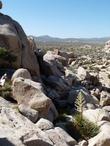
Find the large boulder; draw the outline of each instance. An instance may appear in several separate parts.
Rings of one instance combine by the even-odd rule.
[[[53,144],[50,139],[46,136],[46,134],[42,131],[34,124],[29,120],[19,113],[16,107],[15,106],[8,103],[8,106],[4,104],[3,106],[0,102],[0,132],[1,130],[0,137],[0,145],[3,146],[34,146],[42,144],[41,146],[49,146],[53,145]],[[36,136],[33,140],[33,137],[35,134]],[[3,99],[2,100],[5,104],[5,100]]]
[[[49,111],[51,111],[53,115],[54,119],[55,118],[57,117],[57,113],[56,108],[55,108],[53,103],[52,103],[51,99],[48,98],[44,93],[43,87],[42,87],[41,83],[35,82],[29,79],[25,79],[20,77],[18,78],[16,78],[13,82],[12,86],[13,94],[13,98],[17,101],[19,105],[22,104],[26,105],[33,109],[38,111],[39,113],[39,117],[46,117],[44,118],[48,117]]]
[[[100,128],[100,130],[99,134],[92,138],[88,141],[88,146],[110,146],[110,133],[109,135],[110,131],[110,122],[105,121],[101,121],[99,124]]]
[[[57,54],[55,53],[57,52],[52,51],[48,51],[43,57],[44,64],[43,68],[44,74],[48,75],[63,76],[64,74],[64,66],[62,66],[66,64],[66,59],[63,57]]]
[[[64,79],[60,77],[54,76],[50,76],[45,79],[47,85],[54,89],[55,90],[56,90],[59,95],[62,96],[66,93],[67,93],[70,88]]]
[[[105,131],[106,132],[101,132],[96,136],[90,139],[89,142],[88,146],[110,146],[110,137],[109,133]],[[110,127],[109,126],[109,128],[110,128]]]
[[[69,146],[67,145],[71,146],[75,146],[75,144],[77,144],[76,140],[74,139],[69,135],[67,135],[69,134],[62,129],[63,128],[57,127],[53,129],[51,129],[46,131],[46,133],[52,141],[52,142],[56,144],[55,146]]]
[[[55,128],[54,127],[53,123],[46,119],[42,118],[36,123],[36,125],[37,127],[44,131],[47,130]]]
[[[6,15],[0,13],[0,47],[2,48],[6,48],[8,52],[10,52],[16,59],[15,61],[11,62],[11,66],[15,68],[20,68],[22,67],[27,69],[33,74],[39,76],[39,67],[36,56],[35,55],[32,49],[30,49],[29,43],[25,33],[24,32],[22,28],[19,24],[19,23],[14,20],[10,17]],[[3,66],[3,64],[9,66],[10,66],[10,62],[6,60],[0,59],[0,66]]]
[[[17,70],[16,70],[12,76],[11,81],[14,81],[14,79],[20,77],[28,79],[31,79],[31,76],[28,70],[26,69],[21,68]]]
[[[74,146],[76,143],[77,142],[62,129],[57,127],[58,128],[54,128],[52,123],[46,120],[47,119],[42,119],[38,121],[38,125],[33,123],[25,117],[18,112],[17,105],[11,103],[5,100],[4,98],[0,97],[0,137],[0,146],[71,146],[69,145]],[[51,130],[52,127],[52,132]],[[44,130],[41,130],[42,129]]]
[[[89,78],[89,74],[84,68],[80,66],[77,71],[77,76],[78,76],[80,80],[84,80]]]
[[[91,109],[83,111],[83,116],[90,121],[96,123],[103,120],[110,121],[110,116],[108,112],[109,111],[107,111],[103,109]]]

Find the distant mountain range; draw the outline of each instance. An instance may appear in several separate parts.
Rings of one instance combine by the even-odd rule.
[[[95,43],[102,44],[109,40],[110,40],[110,37],[96,38],[59,38],[53,37],[46,35],[42,36],[34,37],[36,36],[30,36],[32,37],[38,42],[42,42],[47,43],[45,42],[50,43],[59,43],[57,42],[62,43],[60,42],[66,43],[70,43],[68,42],[73,43],[79,43],[77,42],[84,43]]]

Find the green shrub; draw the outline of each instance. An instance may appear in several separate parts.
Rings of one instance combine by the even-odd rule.
[[[96,136],[99,132],[99,127],[95,124],[94,123],[89,121],[89,120],[85,118],[80,116],[80,114],[76,114],[73,119],[73,126],[76,128],[79,133],[81,137],[81,139],[83,139],[87,140],[91,138],[92,137]]]
[[[80,139],[84,139],[87,140],[91,138],[92,137],[96,136],[99,132],[99,126],[98,126],[92,122],[91,122],[87,119],[83,117],[83,111],[85,103],[85,99],[84,99],[82,91],[81,93],[80,91],[79,95],[78,95],[75,103],[77,114],[76,113],[73,117],[73,121],[72,124],[73,126],[76,130],[76,132],[77,130],[80,136]]]
[[[8,51],[4,48],[0,48],[0,58],[2,58],[3,60],[4,56],[6,56],[7,52]]]
[[[12,95],[11,82],[10,81],[6,81],[5,85],[2,87],[0,87],[0,96],[4,97],[5,98],[10,98]]]
[[[13,62],[17,61],[16,60],[16,56],[14,55],[5,48],[1,48],[0,46],[0,59],[4,60],[10,63]]]

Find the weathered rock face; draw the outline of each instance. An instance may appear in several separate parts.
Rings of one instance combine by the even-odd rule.
[[[13,82],[12,88],[13,90],[13,97],[18,103],[19,104],[23,104],[28,106],[33,109],[38,111],[39,113],[39,117],[48,117],[49,111],[51,111],[53,116],[53,119],[56,118],[57,114],[56,108],[54,106],[51,100],[51,99],[48,98],[43,92],[44,92],[41,83],[35,82],[29,79],[25,79],[18,77],[20,78],[16,78]],[[20,111],[22,112],[21,109]]]
[[[28,69],[31,73],[36,75],[39,76],[39,67],[36,56],[35,55],[32,49],[30,49],[29,43],[25,34],[22,28],[18,23],[8,16],[4,15],[0,13],[0,47],[3,47],[7,49],[12,54],[16,57],[16,61],[12,63],[12,67],[16,68],[20,68],[22,67]],[[6,61],[3,62],[0,58],[0,66],[6,63],[7,64],[9,63]]]
[[[14,105],[7,101],[1,97],[0,98],[0,132],[0,145],[3,146],[55,146],[59,144],[57,143],[60,143],[60,146],[63,146],[61,145],[63,142],[66,146],[70,146],[70,145],[74,146],[76,143],[76,141],[66,133],[63,129],[59,128],[54,128],[52,124],[46,120],[43,120],[39,121],[39,123],[37,125],[33,123],[25,117],[18,112],[16,105]],[[55,137],[50,136],[50,131],[45,129],[49,129],[48,128],[51,130],[52,127],[52,132],[56,134],[53,136]],[[44,127],[49,127],[44,129],[46,131],[40,130]],[[42,126],[45,122],[46,121],[46,125]],[[58,136],[59,138],[57,142],[57,140]],[[52,139],[50,138],[52,137]],[[38,128],[39,127],[41,128]]]

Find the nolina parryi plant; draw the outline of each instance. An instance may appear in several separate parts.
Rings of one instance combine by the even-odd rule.
[[[75,104],[76,110],[80,116],[81,120],[83,116],[83,109],[85,104],[85,100],[82,92],[79,92],[79,93],[76,99]]]
[[[87,140],[92,137],[96,136],[99,132],[99,127],[95,124],[91,122],[87,119],[83,117],[83,112],[85,104],[86,103],[85,100],[84,96],[82,92],[80,92],[77,97],[76,102],[75,100],[75,105],[77,113],[73,118],[73,120],[74,118],[73,123],[79,133],[81,137],[79,138]]]

